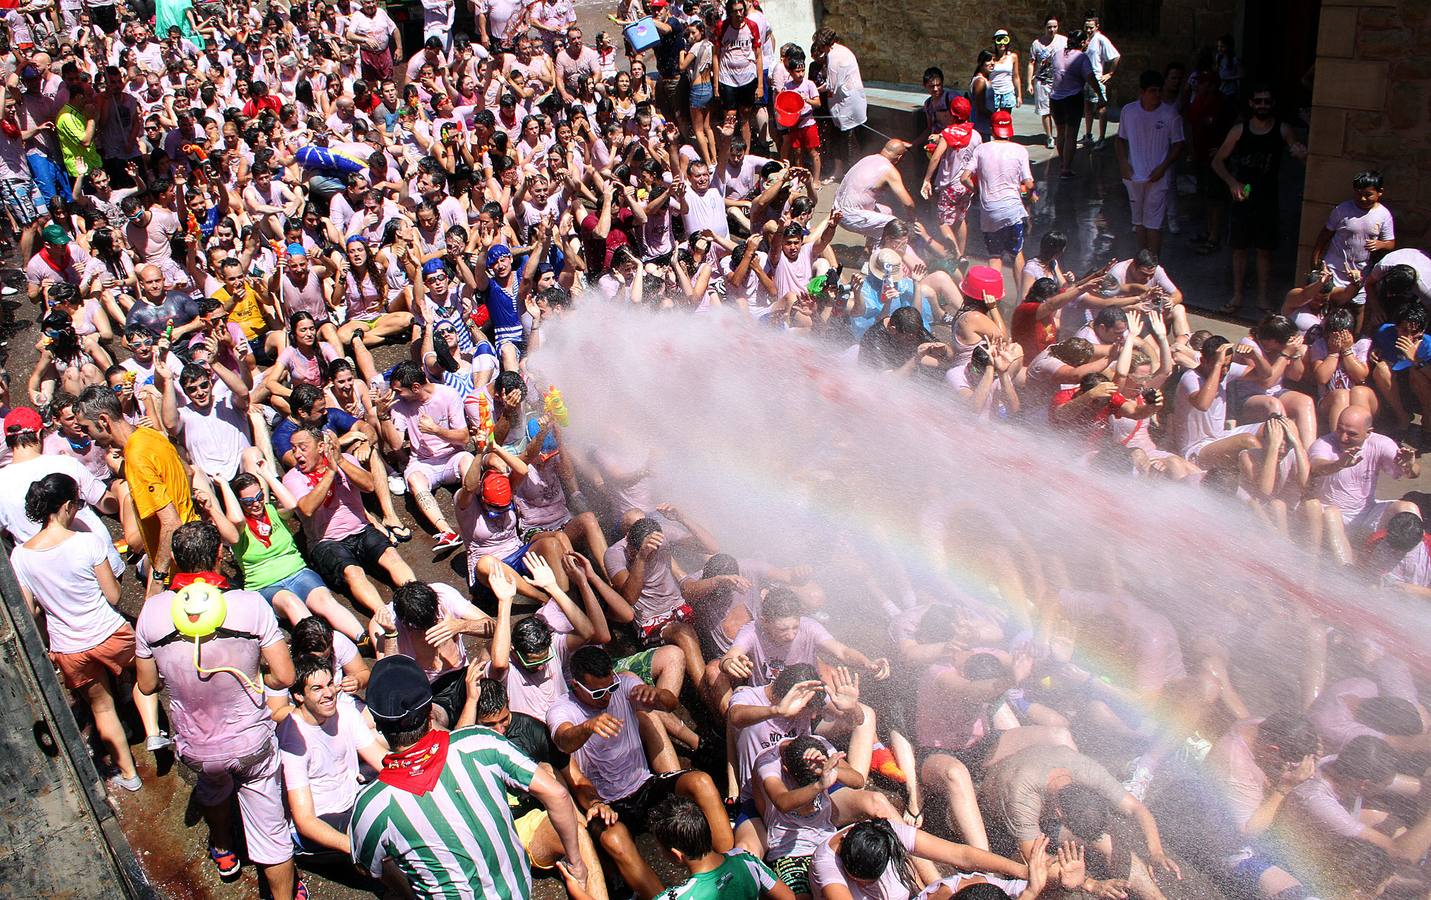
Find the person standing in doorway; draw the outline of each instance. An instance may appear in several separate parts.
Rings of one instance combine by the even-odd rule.
[[[1258,303],[1260,308],[1268,309],[1272,253],[1277,247],[1279,235],[1278,176],[1284,151],[1288,150],[1299,159],[1305,158],[1307,150],[1297,139],[1290,125],[1276,117],[1275,97],[1269,86],[1259,85],[1250,95],[1248,119],[1232,127],[1212,161],[1213,172],[1224,182],[1233,200],[1230,211],[1229,245],[1232,249],[1233,289],[1230,301],[1220,310],[1225,314],[1236,314],[1243,305],[1249,249],[1256,252]]]
[[[1054,123],[1051,108],[1051,101],[1053,82],[1053,71],[1052,62],[1055,55],[1061,53],[1067,45],[1067,38],[1058,33],[1059,20],[1051,15],[1045,22],[1043,33],[1031,43],[1029,52],[1027,74],[1028,89],[1044,129],[1047,149],[1055,148]]]
[[[1149,249],[1155,254],[1161,251],[1162,231],[1168,208],[1169,195],[1173,189],[1171,167],[1182,154],[1184,146],[1182,117],[1162,99],[1163,75],[1150,69],[1140,75],[1138,100],[1124,106],[1121,111],[1115,148],[1123,182],[1128,192],[1132,222],[1136,230],[1138,250]]]

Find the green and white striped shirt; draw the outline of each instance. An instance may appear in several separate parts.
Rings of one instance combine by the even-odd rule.
[[[451,733],[446,764],[433,789],[420,797],[376,780],[359,794],[349,828],[353,862],[380,878],[385,859],[392,858],[419,898],[484,898],[488,900],[528,900],[531,890],[530,864],[513,824],[507,800],[507,789],[528,791],[538,766],[495,731],[476,726]]]

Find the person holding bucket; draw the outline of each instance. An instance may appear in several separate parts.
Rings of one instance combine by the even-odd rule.
[[[817,184],[821,179],[821,160],[819,131],[814,118],[814,109],[821,105],[818,88],[806,76],[806,57],[797,46],[789,54],[784,63],[789,76],[786,85],[776,96],[774,105],[781,138],[781,157],[793,166],[800,166],[802,151],[808,151],[810,156],[810,169]]]

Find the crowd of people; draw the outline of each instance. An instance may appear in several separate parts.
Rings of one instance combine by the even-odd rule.
[[[929,67],[923,132],[872,142],[858,60],[833,30],[776,35],[758,0],[620,0],[611,31],[587,36],[570,0],[477,0],[465,32],[450,2],[424,0],[418,48],[377,1],[28,0],[0,11],[0,196],[41,335],[24,393],[5,393],[0,518],[16,576],[116,793],[144,790],[135,746],[193,769],[211,863],[224,880],[253,863],[273,898],[309,896],[297,865],[352,865],[391,896],[530,897],[534,874],[560,879],[571,897],[970,900],[1034,896],[1300,898],[1427,897],[1431,735],[1418,663],[1274,597],[1236,632],[1181,617],[1052,547],[1002,547],[981,598],[918,589],[893,559],[855,561],[838,589],[867,591],[858,632],[839,630],[824,604],[837,579],[796,559],[736,559],[691,511],[656,497],[649,455],[579,442],[581,423],[542,374],[543,336],[576,307],[631,306],[665,316],[734,316],[847,357],[851,377],[916,381],[964,420],[1053,432],[1070,457],[1127,480],[1172,480],[1302,547],[1319,565],[1411,603],[1431,597],[1427,494],[1385,499],[1390,480],[1416,477],[1431,412],[1431,258],[1398,244],[1381,174],[1358,173],[1317,240],[1313,270],[1277,302],[1271,282],[1280,165],[1306,148],[1269,87],[1249,81],[1228,37],[1196,63],[1141,73],[1108,138],[1119,53],[1094,14],[1069,33],[1050,15],[1022,58],[1010,30],[996,29],[968,80]],[[1055,180],[1101,177],[1085,158],[1112,149],[1135,229],[1133,256],[1073,272],[1060,231],[1028,232],[1039,185],[1011,113],[1029,101],[1041,118]],[[1158,251],[1191,211],[1206,216],[1198,252],[1231,246],[1237,313],[1254,250],[1258,322],[1237,341],[1196,328]],[[671,882],[635,840],[646,831],[690,876]],[[1259,666],[1268,643],[1301,648],[1292,667]],[[136,617],[120,612],[125,578],[145,595]],[[1197,180],[1199,201],[1179,211],[1179,175]]]

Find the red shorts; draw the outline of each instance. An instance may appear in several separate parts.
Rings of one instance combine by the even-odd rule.
[[[791,150],[818,150],[822,146],[817,125],[812,123],[806,126],[793,128],[786,132],[786,139]]]
[[[126,623],[98,646],[74,653],[50,653],[51,659],[59,667],[65,687],[76,691],[81,690],[101,678],[107,672],[115,676],[134,665],[135,655],[135,633],[132,626]]]
[[[657,646],[662,643],[661,632],[670,623],[679,621],[683,622],[689,621],[694,612],[690,604],[683,604],[656,618],[645,623],[638,623],[639,630],[643,644],[645,647]]]

